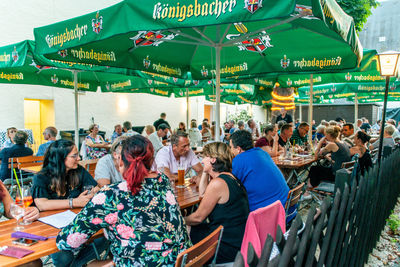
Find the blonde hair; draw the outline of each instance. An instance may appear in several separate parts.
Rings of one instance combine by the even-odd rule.
[[[389,124],[391,125],[386,125],[384,129],[384,132],[388,134],[390,136],[392,136],[394,133],[396,129],[393,125]]]
[[[216,162],[212,164],[213,166],[213,170],[217,172],[231,172],[232,168],[232,165],[233,155],[231,151],[229,146],[227,144],[220,142],[214,142],[212,143],[206,144],[203,148],[203,155],[207,157],[215,158]]]
[[[143,134],[147,134],[147,130],[148,132],[149,130],[150,134],[155,132],[156,130],[154,126],[152,125],[147,125],[144,127]]]
[[[336,139],[339,135],[340,131],[340,127],[336,126],[329,126],[325,128],[325,134],[327,135],[329,134],[332,138]]]

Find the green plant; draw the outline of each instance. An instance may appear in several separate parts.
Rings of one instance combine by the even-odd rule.
[[[393,233],[394,234],[399,234],[400,232],[400,221],[399,217],[395,214],[391,214],[387,220],[389,227]]]
[[[233,120],[237,123],[239,121],[244,121],[246,123],[251,117],[246,110],[240,110],[242,111],[233,114],[229,114],[228,116],[228,120]]]

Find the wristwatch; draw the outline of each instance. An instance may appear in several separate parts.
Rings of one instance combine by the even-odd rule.
[[[72,210],[73,207],[73,198],[69,198],[69,205]]]

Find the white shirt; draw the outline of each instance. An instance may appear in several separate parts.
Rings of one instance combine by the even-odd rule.
[[[163,148],[163,146],[162,142],[161,137],[158,136],[157,131],[149,135],[148,139],[150,140],[153,146],[154,150],[154,155],[156,155],[158,151],[162,148]]]
[[[162,148],[157,154],[155,160],[155,166],[152,167],[155,168],[160,168],[165,167],[169,168],[170,172],[173,174],[177,174],[178,170],[178,162],[173,154],[172,145],[170,145]],[[194,152],[190,149],[186,155],[180,157],[179,163],[184,167],[186,171],[193,166],[199,163],[200,162]]]
[[[198,128],[190,128],[188,134],[189,134],[189,138],[191,147],[193,147],[197,145],[200,145],[202,140],[202,136]]]
[[[122,135],[125,136],[129,136],[129,137],[134,135],[138,135],[140,133],[136,133],[138,132],[132,130],[128,130],[127,132]]]

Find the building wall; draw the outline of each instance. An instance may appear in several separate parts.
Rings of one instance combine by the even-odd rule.
[[[317,126],[321,120],[334,120],[338,117],[344,118],[347,122],[354,123],[354,105],[313,105],[313,118],[316,122]],[[370,123],[374,124],[376,122],[379,106],[372,104],[358,104],[358,118],[365,117],[368,119]],[[302,107],[302,117],[303,121],[308,121],[308,106],[304,105]],[[299,114],[300,113],[296,112],[296,119],[299,118]]]

